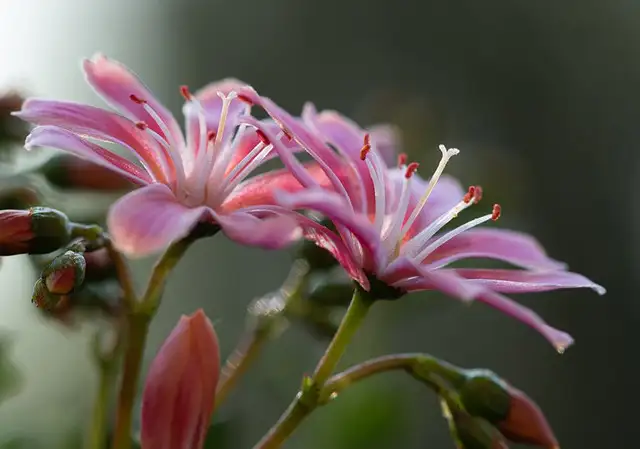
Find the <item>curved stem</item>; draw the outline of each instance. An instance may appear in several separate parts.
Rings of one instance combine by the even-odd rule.
[[[127,263],[122,254],[113,247],[111,240],[107,237],[105,237],[106,244],[105,245],[108,252],[109,256],[113,262],[116,269],[116,276],[123,290],[123,295],[125,306],[128,311],[132,310],[137,302],[137,298],[131,274]]]
[[[188,237],[171,245],[155,265],[144,296],[140,302],[134,304],[127,317],[126,348],[122,380],[118,400],[116,423],[112,445],[112,449],[129,449],[131,445],[132,416],[148,331],[150,323],[160,303],[167,277],[194,240],[194,238]]]
[[[254,448],[259,449],[272,449],[279,448],[282,444],[295,430],[299,425],[319,404],[320,392],[336,367],[355,333],[362,323],[374,301],[370,296],[359,287],[356,287],[352,300],[337,331],[323,356],[319,362],[312,377],[304,379],[302,388],[292,403],[278,421]]]
[[[254,319],[249,326],[240,342],[226,361],[221,374],[216,393],[215,404],[216,409],[224,402],[239,380],[257,358],[267,342],[274,338],[290,308],[295,307],[300,299],[306,285],[310,272],[308,263],[302,260],[296,260],[293,265],[288,276],[279,291],[269,296],[280,299],[273,304],[268,300],[266,307],[253,307],[257,310],[253,314],[250,306],[250,313]],[[264,301],[266,297],[258,300],[254,304]]]

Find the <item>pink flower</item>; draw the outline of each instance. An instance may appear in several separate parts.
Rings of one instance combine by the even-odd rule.
[[[215,393],[220,371],[220,357],[217,337],[212,324],[200,308],[196,313],[190,316],[183,316],[160,349],[148,371],[142,399],[141,422],[141,439],[142,449],[199,449],[203,446],[214,408]]]
[[[298,192],[282,192],[276,195],[281,206],[292,209],[314,211],[332,220],[337,229],[335,233],[300,215],[300,220],[305,236],[331,252],[351,276],[367,290],[385,285],[385,294],[394,292],[398,295],[413,291],[438,290],[464,301],[477,300],[490,305],[538,330],[561,352],[574,341],[569,335],[551,327],[538,315],[501,294],[535,292],[565,288],[588,287],[604,295],[605,289],[578,274],[565,271],[565,265],[548,257],[541,246],[530,236],[513,231],[493,229],[473,229],[500,216],[501,208],[497,205],[488,213],[465,223],[445,233],[441,230],[463,211],[481,200],[481,187],[470,187],[466,193],[454,179],[442,175],[447,162],[460,151],[440,146],[443,158],[428,182],[416,175],[417,163],[407,163],[406,156],[400,155],[398,168],[389,168],[380,154],[380,142],[335,112],[316,112],[312,105],[305,105],[301,124],[272,102],[247,89],[241,93],[256,104],[262,106],[290,137],[307,151],[326,172],[332,188],[322,187],[290,153],[282,152],[281,159],[306,189]],[[488,258],[506,262],[521,269],[467,269],[451,268],[450,263],[470,258]],[[353,173],[349,178],[336,176],[331,173]],[[267,138],[273,138],[269,130],[263,129]]]
[[[186,102],[183,111],[186,118],[186,140],[174,116],[146,89],[136,76],[119,63],[99,55],[83,62],[83,68],[88,84],[121,114],[82,104],[38,99],[27,99],[17,117],[38,125],[27,138],[26,147],[47,146],[61,149],[113,170],[142,188],[129,193],[113,205],[108,216],[108,226],[117,247],[130,255],[144,256],[162,249],[171,242],[187,235],[198,222],[204,221],[218,224],[228,237],[241,243],[268,248],[279,248],[298,238],[300,231],[295,221],[285,214],[261,209],[259,205],[273,203],[271,189],[275,187],[289,191],[300,189],[300,184],[285,170],[275,171],[245,180],[261,164],[275,155],[274,145],[266,140],[262,132],[244,125],[240,126],[241,119],[249,114],[250,106],[237,92],[248,87],[236,80],[228,79],[207,86],[192,95],[185,86],[181,90]],[[95,141],[109,142],[123,147],[137,160],[136,164],[99,145]],[[272,121],[257,121],[266,129],[278,128]],[[277,144],[294,152],[293,144],[278,140]]]

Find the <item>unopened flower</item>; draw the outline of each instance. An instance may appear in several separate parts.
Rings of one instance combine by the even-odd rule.
[[[445,417],[449,422],[449,426],[452,434],[457,444],[458,449],[509,449],[501,433],[490,422],[483,418],[471,415],[453,404],[449,404],[443,401],[442,406]]]
[[[49,293],[57,295],[67,295],[72,293],[83,284],[85,276],[86,264],[83,254],[72,251],[65,251],[64,253],[55,257],[45,268],[42,273],[42,278]]]
[[[210,422],[214,407],[216,387],[219,379],[220,363],[218,340],[212,325],[201,309],[190,316],[183,316],[160,349],[149,369],[146,380],[142,399],[141,422],[141,441],[142,449],[202,449]]]
[[[38,125],[27,138],[26,147],[47,146],[61,149],[113,170],[141,188],[124,196],[111,209],[108,216],[108,226],[116,247],[130,255],[146,255],[162,249],[171,242],[185,236],[201,221],[216,223],[232,239],[242,243],[269,248],[282,247],[301,235],[296,221],[277,211],[266,211],[259,206],[272,201],[272,188],[295,190],[301,186],[285,169],[246,179],[261,164],[274,156],[274,143],[265,140],[264,132],[240,124],[241,117],[249,114],[250,106],[238,92],[247,87],[238,81],[230,79],[211,84],[193,94],[185,87],[180,90],[187,101],[183,110],[186,117],[186,139],[172,114],[161,105],[140,81],[121,64],[98,55],[82,64],[87,81],[103,98],[121,114],[82,104],[36,99],[28,99],[17,116]],[[94,142],[105,141],[122,146],[138,160],[139,166]],[[266,128],[278,128],[271,121],[259,122]],[[276,145],[287,146],[285,141]]]
[[[473,415],[486,419],[496,426],[506,438],[514,442],[529,444],[548,449],[556,449],[560,446],[551,428],[544,415],[536,403],[523,392],[510,385],[493,373],[487,370],[469,370],[464,381],[459,388],[460,399],[467,411]]]
[[[52,252],[67,244],[71,237],[71,225],[67,217],[62,213],[56,210],[44,207],[34,207],[27,210],[0,210],[0,255],[5,256],[20,254],[44,254]]]
[[[38,172],[51,184],[56,187],[63,189],[83,190],[107,192],[121,192],[134,189],[135,185],[126,178],[120,175],[116,172],[103,166],[81,158],[66,154],[60,154],[51,158],[40,167],[38,168]]]
[[[332,112],[317,113],[310,104],[305,107],[301,123],[268,99],[247,90],[241,94],[260,106],[282,127],[282,132],[306,150],[324,170],[331,183],[329,188],[320,185],[292,154],[282,151],[280,155],[283,162],[306,188],[302,191],[277,195],[280,205],[287,208],[312,211],[323,215],[335,224],[336,233],[302,216],[300,220],[305,237],[328,250],[355,280],[378,297],[398,297],[406,292],[435,289],[465,301],[476,300],[486,303],[538,330],[561,352],[573,342],[571,336],[547,325],[537,314],[505,297],[500,293],[523,293],[575,287],[589,287],[603,295],[604,288],[577,274],[565,271],[565,265],[548,257],[540,245],[530,236],[512,231],[491,229],[472,229],[484,223],[497,220],[502,212],[497,204],[486,214],[467,222],[448,232],[442,232],[443,227],[453,220],[464,210],[478,203],[482,196],[482,189],[474,185],[464,192],[454,179],[442,175],[445,165],[459,150],[439,146],[443,157],[429,181],[422,180],[417,174],[418,163],[409,163],[404,155],[399,155],[397,167],[389,168],[378,151],[376,139],[352,123]],[[452,262],[479,257],[497,259],[522,268],[513,270],[457,269],[448,267]],[[272,140],[276,138],[272,131],[263,128],[263,132]],[[336,173],[351,173],[350,177],[339,177]]]

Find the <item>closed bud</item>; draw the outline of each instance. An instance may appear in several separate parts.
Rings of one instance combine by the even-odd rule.
[[[67,216],[56,210],[44,207],[34,207],[27,210],[0,210],[0,256],[6,256],[20,254],[44,254],[52,252],[66,245],[71,240],[71,226]]]
[[[181,448],[202,449],[214,409],[215,393],[219,377],[220,365],[220,357],[217,337],[212,324],[201,309],[190,316],[183,316],[162,346],[149,368],[142,397],[141,424],[141,449],[176,449]]]
[[[66,251],[66,252],[54,258],[43,271],[42,275],[48,292],[55,295],[67,295],[72,293],[84,282],[86,266],[85,258],[82,254],[72,251]]]
[[[459,389],[460,398],[465,408],[470,414],[486,419],[497,427],[506,438],[513,442],[529,444],[548,449],[558,449],[558,442],[547,420],[537,404],[523,392],[511,386],[492,372],[487,370],[469,370],[465,381]]]
[[[85,280],[90,281],[102,281],[108,279],[115,278],[117,274],[115,265],[106,248],[101,248],[91,252],[84,253],[84,257],[86,262],[86,269]]]
[[[52,185],[62,189],[69,189],[108,192],[120,192],[133,189],[136,186],[130,181],[121,175],[113,171],[91,162],[71,155],[61,154],[53,157],[38,168],[38,172]]]
[[[51,294],[47,289],[44,279],[40,278],[35,282],[32,297],[32,303],[38,308],[47,312],[52,312],[66,307],[68,303],[68,297]]]
[[[485,419],[471,415],[461,410],[457,410],[451,409],[449,418],[451,430],[458,444],[459,449],[509,449],[502,435],[490,422]]]

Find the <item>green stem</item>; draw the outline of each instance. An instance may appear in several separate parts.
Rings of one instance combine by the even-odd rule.
[[[280,447],[284,442],[296,429],[305,418],[319,405],[320,392],[336,367],[355,333],[362,323],[374,301],[372,297],[357,286],[350,304],[337,331],[323,356],[319,362],[312,377],[304,380],[301,391],[297,394],[296,398],[274,426],[253,449],[275,449]]]
[[[227,359],[221,373],[221,377],[216,391],[215,408],[224,402],[239,380],[259,355],[266,344],[278,334],[277,330],[285,319],[290,308],[297,306],[306,285],[310,271],[308,264],[302,260],[297,260],[293,264],[289,274],[279,291],[274,294],[281,299],[280,303],[271,307],[256,307],[252,314],[252,321],[237,347]],[[264,300],[260,298],[253,306]],[[266,305],[270,305],[269,300]]]
[[[97,340],[96,350],[97,362],[99,370],[99,382],[97,395],[96,397],[87,446],[88,449],[103,449],[106,445],[107,419],[112,388],[116,380],[118,372],[118,364],[121,346],[120,343],[121,339],[118,335],[118,340],[112,349],[105,355],[100,354],[99,340]]]
[[[172,244],[165,252],[155,266],[149,281],[145,295],[140,303],[134,303],[127,317],[126,348],[123,371],[118,400],[116,423],[112,445],[112,449],[129,449],[131,445],[132,416],[140,374],[146,341],[150,323],[160,303],[167,277],[194,240],[194,238],[186,238]]]

